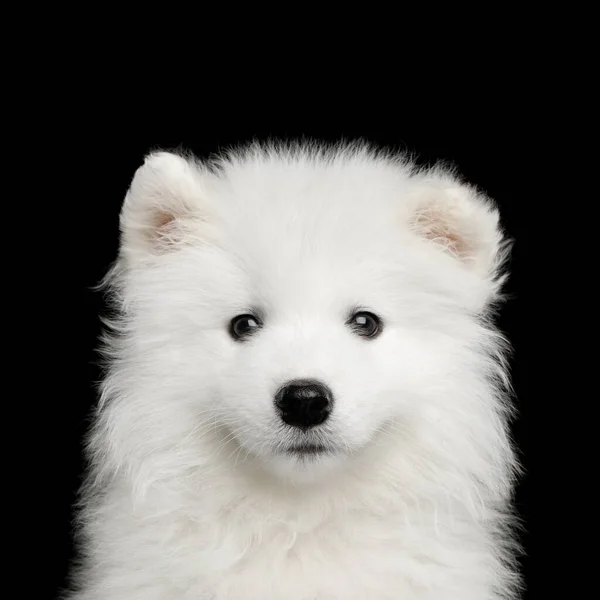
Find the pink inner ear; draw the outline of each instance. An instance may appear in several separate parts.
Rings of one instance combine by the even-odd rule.
[[[161,210],[155,212],[153,216],[152,223],[149,233],[150,242],[158,247],[173,246],[176,242],[174,235],[175,224],[176,218],[174,214],[168,211]]]
[[[453,230],[445,214],[441,211],[430,207],[418,211],[415,220],[415,229],[421,236],[441,246],[444,250],[458,259],[463,261],[468,259],[471,253],[472,249],[465,238],[460,235],[457,230]]]
[[[175,220],[174,214],[164,211],[160,211],[155,214],[154,219],[154,227],[156,231],[164,230],[166,228]]]

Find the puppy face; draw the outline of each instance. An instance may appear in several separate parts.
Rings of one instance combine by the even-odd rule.
[[[167,153],[151,155],[136,174],[122,211],[122,250],[113,278],[122,313],[122,351],[105,389],[114,391],[127,373],[130,400],[121,400],[122,430],[133,457],[143,446],[163,471],[196,465],[195,453],[200,443],[237,467],[249,464],[295,480],[319,478],[367,455],[401,450],[419,462],[426,456],[454,454],[457,461],[473,451],[472,441],[486,438],[494,428],[493,410],[480,400],[493,367],[489,358],[490,336],[479,320],[498,290],[497,272],[501,242],[497,214],[485,199],[442,172],[415,173],[406,163],[371,156],[367,151],[338,151],[328,155],[255,149],[235,155],[211,167]]]

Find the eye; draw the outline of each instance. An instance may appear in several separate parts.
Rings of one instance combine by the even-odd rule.
[[[353,329],[356,334],[366,338],[374,338],[378,336],[382,328],[381,320],[375,315],[373,313],[361,311],[353,314],[347,322],[347,324]]]
[[[253,315],[249,314],[244,314],[235,317],[230,321],[229,332],[232,338],[236,340],[241,340],[246,338],[253,334],[261,327],[261,323],[259,319]]]

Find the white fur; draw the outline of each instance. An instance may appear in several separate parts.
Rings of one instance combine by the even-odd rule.
[[[486,317],[499,295],[504,248],[497,213],[490,201],[442,168],[420,172],[401,157],[386,156],[363,146],[252,146],[207,163],[166,153],[152,154],[136,174],[123,207],[121,256],[106,280],[117,312],[106,341],[107,372],[89,448],[92,469],[82,492],[81,535],[84,558],[67,597],[79,600],[497,600],[517,597],[510,500],[516,464],[506,432],[509,412],[502,340]],[[318,378],[331,387],[336,399],[332,416],[316,433],[304,434],[284,428],[274,411],[273,396],[280,385],[293,378]],[[353,306],[364,307],[384,319],[383,333],[373,341],[358,337],[344,322]],[[264,314],[265,327],[243,344],[230,339],[228,321],[252,308]],[[303,460],[281,452],[282,447],[303,434],[335,446],[333,455]]]

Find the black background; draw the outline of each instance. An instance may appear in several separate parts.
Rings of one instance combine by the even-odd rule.
[[[52,312],[44,322],[52,321],[53,335],[60,335],[67,350],[56,356],[46,347],[49,371],[46,378],[61,397],[42,417],[51,424],[52,439],[44,451],[43,461],[49,468],[48,538],[51,551],[47,554],[49,599],[63,582],[73,550],[71,534],[72,505],[82,472],[81,441],[87,426],[87,416],[96,399],[95,383],[100,375],[95,363],[95,347],[100,328],[99,315],[103,308],[103,297],[91,289],[101,278],[117,253],[119,209],[132,175],[150,149],[184,147],[202,157],[230,145],[254,139],[306,137],[326,141],[362,138],[380,145],[416,152],[421,162],[452,161],[467,179],[479,186],[498,202],[507,232],[515,241],[511,263],[511,277],[506,289],[512,297],[503,308],[498,322],[513,344],[512,374],[520,416],[513,427],[514,438],[526,469],[528,465],[527,331],[524,320],[527,237],[527,202],[520,191],[523,166],[532,152],[525,141],[526,119],[517,119],[497,97],[492,105],[481,99],[462,106],[459,112],[437,108],[431,112],[370,108],[368,114],[348,113],[342,116],[339,106],[322,100],[317,109],[304,106],[287,109],[280,99],[274,98],[271,105],[262,105],[260,120],[253,110],[202,110],[201,104],[182,119],[183,123],[157,124],[157,115],[162,115],[160,101],[116,116],[114,104],[109,106],[100,99],[94,107],[69,116],[68,165],[54,171],[48,185],[61,196],[47,215],[54,251],[40,258],[49,276],[45,284]],[[526,475],[517,490],[517,507],[526,527],[528,521],[529,483]],[[529,583],[526,558],[522,566]],[[525,550],[529,549],[529,537],[524,535]]]

